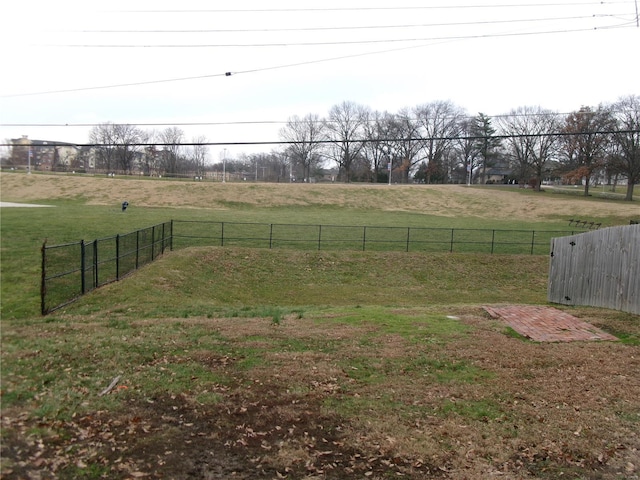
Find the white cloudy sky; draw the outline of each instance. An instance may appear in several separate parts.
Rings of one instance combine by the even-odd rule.
[[[280,123],[293,115],[326,114],[331,106],[346,100],[389,112],[438,100],[451,100],[471,113],[497,115],[526,104],[566,112],[588,105],[611,102],[624,95],[640,94],[640,29],[637,23],[637,1],[471,0],[315,0],[237,0],[233,2],[212,0],[111,0],[107,2],[67,0],[9,0],[1,3],[0,57],[4,67],[0,76],[0,141],[29,134],[29,138],[87,143],[89,127],[73,125],[107,122],[136,124],[146,129],[163,129],[165,123],[183,128],[188,139],[202,134],[211,142],[256,142],[277,140]],[[69,124],[65,127],[37,126],[41,124]],[[236,153],[251,148],[231,147]]]

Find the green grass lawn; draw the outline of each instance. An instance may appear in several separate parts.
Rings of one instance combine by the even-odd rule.
[[[33,195],[28,201],[51,204],[53,208],[1,208],[2,398],[3,423],[0,468],[4,478],[106,478],[280,478],[486,478],[498,471],[512,478],[623,478],[638,451],[639,387],[633,380],[640,332],[637,315],[591,308],[571,308],[572,313],[619,336],[620,342],[544,344],[528,341],[483,313],[482,304],[546,304],[548,255],[341,250],[314,250],[200,246],[176,249],[119,282],[106,285],[46,317],[39,316],[40,249],[45,238],[50,245],[109,237],[173,219],[284,224],[519,230],[563,230],[568,220],[555,210],[556,198],[579,213],[599,209],[593,220],[623,223],[629,211],[618,212],[618,204],[557,194],[544,214],[534,193],[514,190],[507,195],[519,214],[497,215],[509,206],[489,195],[472,200],[456,193],[442,201],[459,214],[444,215],[448,209],[384,209],[383,204],[436,204],[449,190],[357,188],[296,190],[306,195],[303,203],[292,205],[286,189],[230,185],[228,202],[207,208],[201,197],[209,191],[202,186],[146,181],[144,198],[160,197],[167,185],[183,204],[176,207],[133,202],[124,214],[117,202],[94,204],[89,193],[78,194],[79,180],[62,192],[65,182],[57,178],[50,199]],[[113,188],[143,188],[139,182],[104,180],[90,186],[122,199]],[[344,206],[323,203],[333,194],[348,197]],[[108,395],[99,395],[116,377],[119,381]],[[21,201],[18,192],[7,198],[2,200]],[[283,197],[274,203],[269,195]]]
[[[65,183],[65,177],[54,177],[56,188],[54,198],[37,198],[40,203],[45,202],[54,208],[3,208],[1,214],[2,270],[0,291],[2,298],[0,313],[3,318],[18,318],[37,314],[39,307],[41,248],[44,241],[49,245],[92,240],[122,234],[170,220],[222,222],[244,222],[264,225],[255,229],[269,231],[268,224],[277,224],[276,237],[283,238],[310,235],[307,243],[315,243],[317,225],[333,225],[333,231],[340,231],[340,226],[353,226],[354,241],[341,249],[356,250],[361,248],[364,226],[389,228],[369,229],[367,249],[403,251],[407,228],[412,228],[412,241],[420,241],[423,234],[430,243],[441,236],[438,244],[424,243],[411,249],[442,251],[451,236],[450,229],[456,229],[457,240],[490,242],[493,237],[504,240],[505,236],[518,235],[521,242],[527,243],[533,230],[545,237],[544,231],[581,231],[575,227],[569,227],[566,216],[552,210],[544,215],[515,215],[506,217],[494,215],[503,207],[490,197],[467,197],[462,195],[443,201],[440,191],[426,189],[350,187],[344,192],[348,206],[327,202],[335,189],[331,186],[309,188],[303,202],[292,205],[287,194],[299,195],[300,191],[289,191],[290,186],[248,185],[229,185],[224,187],[242,191],[239,200],[216,203],[214,207],[178,208],[164,205],[153,207],[153,197],[176,195],[184,202],[186,196],[193,195],[193,204],[203,205],[198,199],[205,191],[199,183],[190,191],[188,182],[141,182],[156,187],[138,203],[133,202],[127,212],[122,212],[118,202],[107,205],[88,204],[90,193],[77,194],[75,184]],[[116,198],[125,198],[132,193],[130,180],[99,179],[95,191],[107,191]],[[510,189],[513,203],[522,203],[525,214],[532,199],[539,199],[541,195],[528,190]],[[607,217],[601,214],[593,219],[604,223],[619,222],[614,202]],[[599,201],[591,198],[570,197],[582,209],[586,203]],[[331,234],[325,233],[325,249],[340,250],[337,244],[331,244]],[[449,204],[452,211],[470,211],[469,215],[444,215]],[[46,177],[38,175],[21,191],[25,191]],[[412,202],[426,204],[425,208],[418,211],[410,207]],[[16,174],[5,174],[2,181],[20,179]],[[524,262],[544,265],[544,261],[529,259]],[[266,200],[277,191],[278,201]],[[401,208],[390,211],[385,207],[396,204]],[[276,241],[275,246],[286,246],[287,242]],[[303,228],[298,225],[309,225],[305,233],[299,233]],[[466,246],[456,246],[455,251],[464,251]],[[498,253],[508,252],[508,248],[502,246]],[[552,204],[557,195],[549,194]],[[176,239],[176,246],[181,247],[180,239]],[[367,265],[374,262],[361,259]],[[235,243],[247,246],[246,242]]]

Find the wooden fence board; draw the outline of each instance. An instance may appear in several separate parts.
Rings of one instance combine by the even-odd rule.
[[[554,238],[551,242],[551,255],[548,288],[548,302],[569,305],[584,305],[610,308],[640,314],[640,225],[628,225],[630,226],[613,227],[565,237]]]

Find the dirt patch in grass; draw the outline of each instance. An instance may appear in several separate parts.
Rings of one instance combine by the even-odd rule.
[[[3,351],[3,361],[26,365],[40,355],[48,355],[47,367],[57,374],[34,384],[33,398],[2,408],[2,478],[287,478],[291,479],[394,478],[583,478],[596,479],[639,478],[640,458],[640,352],[638,347],[617,342],[536,343],[504,335],[506,325],[483,314],[478,307],[456,307],[457,320],[419,309],[389,309],[387,319],[380,320],[379,309],[320,313],[300,318],[291,314],[275,325],[270,318],[194,319],[145,320],[115,329],[79,318],[63,318],[65,324],[9,327],[9,335],[28,336],[55,330],[61,343],[84,341],[92,352],[105,343],[104,329],[123,345],[110,353],[123,367],[122,381],[108,396],[97,398],[98,388],[68,387],[79,395],[78,407],[64,416],[34,414],[73,360],[57,352],[63,344],[39,353],[26,344]],[[3,376],[3,400],[8,400],[26,379],[26,372],[13,368]],[[604,326],[612,323],[635,335],[640,326],[586,310]],[[141,356],[131,355],[146,346],[154,350]],[[108,368],[106,359],[92,368]]]

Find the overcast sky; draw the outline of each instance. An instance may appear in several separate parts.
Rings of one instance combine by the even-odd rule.
[[[637,1],[469,0],[323,0],[237,0],[233,2],[210,0],[111,0],[107,2],[63,0],[9,0],[1,3],[0,57],[4,67],[0,78],[0,141],[25,135],[35,139],[87,143],[90,127],[73,124],[132,123],[149,130],[177,124],[189,139],[202,135],[212,142],[248,142],[277,141],[279,128],[290,116],[316,113],[324,117],[333,105],[347,100],[388,112],[439,100],[450,100],[473,114],[499,115],[519,106],[539,106],[560,112],[616,101],[621,96],[640,93],[640,30],[637,26]],[[231,152],[251,151],[249,147],[233,146]],[[35,124],[70,124],[64,127],[42,127]]]

